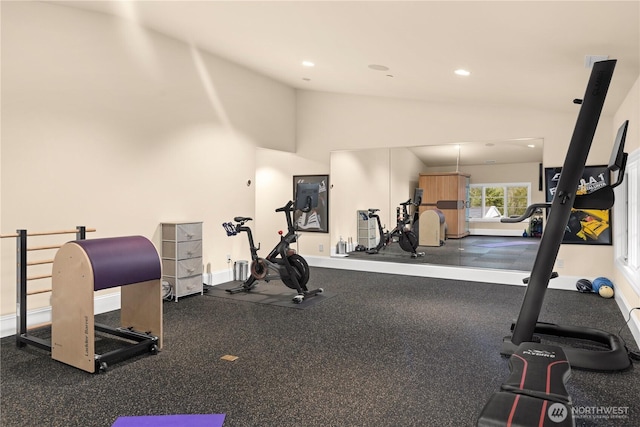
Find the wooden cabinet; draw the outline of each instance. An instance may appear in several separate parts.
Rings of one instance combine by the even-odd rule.
[[[203,280],[202,275],[203,271],[202,252],[202,222],[172,222],[161,224],[162,244],[162,264],[163,272],[162,279],[170,284],[172,288],[172,297],[177,301],[179,297],[197,293],[203,294]]]
[[[461,238],[469,235],[468,209],[469,203],[469,193],[470,175],[457,172],[449,173],[428,173],[419,175],[419,188],[423,189],[422,203],[420,206],[420,212],[430,209],[439,209],[444,215],[447,227],[446,238]]]

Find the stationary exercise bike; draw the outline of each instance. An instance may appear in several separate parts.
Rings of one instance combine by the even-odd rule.
[[[293,303],[301,303],[307,298],[323,292],[322,288],[309,290],[306,285],[309,281],[310,273],[307,261],[289,246],[297,240],[296,229],[293,222],[293,212],[298,209],[304,212],[308,212],[317,206],[318,184],[298,184],[298,196],[295,204],[291,200],[284,206],[275,210],[275,212],[284,212],[287,223],[287,234],[279,230],[280,240],[267,256],[263,259],[257,255],[261,245],[255,246],[251,228],[245,224],[253,219],[249,217],[234,217],[235,224],[228,222],[222,224],[228,236],[236,235],[241,232],[246,232],[249,242],[252,262],[250,268],[251,274],[239,287],[226,290],[232,294],[243,292],[249,292],[254,289],[260,280],[267,282],[274,280],[280,280],[288,287],[297,291],[297,295],[293,297]],[[315,193],[311,189],[311,194],[299,187],[302,185],[316,185]]]
[[[397,240],[401,249],[406,252],[410,252],[412,258],[424,256],[425,252],[416,252],[419,245],[419,239],[417,233],[417,206],[419,206],[421,197],[416,197],[413,202],[411,199],[399,204],[402,207],[397,207],[396,211],[397,217],[397,224],[395,228],[388,233],[388,245]],[[414,206],[414,213],[409,215],[408,208],[410,205]]]
[[[417,207],[420,203],[422,195],[422,189],[416,189],[416,193],[413,202],[410,198],[407,202],[400,203],[396,210],[397,224],[395,228],[389,232],[384,231],[379,215],[376,213],[380,209],[368,209],[368,219],[376,219],[380,239],[377,246],[366,251],[369,254],[377,254],[380,250],[385,248],[396,240],[403,251],[410,252],[412,258],[424,256],[425,252],[417,252],[419,241],[416,228],[417,226]],[[408,209],[410,205],[414,206],[416,210],[413,215],[409,214]]]

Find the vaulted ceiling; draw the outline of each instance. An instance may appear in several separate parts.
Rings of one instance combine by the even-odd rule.
[[[604,55],[619,60],[605,109],[610,113],[616,109],[640,73],[640,2],[636,1],[89,1],[55,2],[55,3],[119,16],[189,43],[297,88],[333,92],[426,100],[440,102],[528,106],[549,110],[576,111],[572,99],[582,97],[589,71],[585,66],[585,55]],[[464,78],[453,73],[461,67],[472,74]],[[314,67],[303,67],[304,60],[314,62]]]
[[[525,107],[562,112],[575,112],[578,108],[571,101],[582,96],[590,70],[585,64],[587,56],[605,56],[618,61],[603,114],[614,114],[640,73],[640,1],[129,1],[118,1],[57,1],[52,3],[120,17],[139,25],[175,38],[299,89],[421,100],[440,103]],[[456,69],[469,70],[469,77],[453,74]],[[520,143],[511,141],[511,145],[521,152]],[[304,66],[303,61],[313,62],[313,67]]]

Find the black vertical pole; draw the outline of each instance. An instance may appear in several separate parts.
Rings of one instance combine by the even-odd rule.
[[[582,175],[615,66],[617,60],[609,60],[594,63],[586,91],[558,183],[546,226],[541,240],[519,316],[513,331],[511,342],[517,346],[521,343],[532,340],[548,284],[572,209],[580,179]]]
[[[76,235],[76,240],[85,240],[86,238],[86,227],[84,226],[77,226],[76,229],[77,230]]]
[[[16,256],[17,264],[17,286],[16,303],[17,307],[16,312],[16,343],[17,347],[22,347],[25,345],[20,338],[27,332],[27,230],[17,230],[18,235],[17,240],[17,252]]]

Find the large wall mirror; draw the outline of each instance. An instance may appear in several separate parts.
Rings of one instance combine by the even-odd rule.
[[[540,187],[540,173],[543,156],[543,138],[521,138],[506,140],[360,150],[336,151],[331,154],[332,205],[331,210],[332,221],[331,242],[352,239],[355,246],[366,232],[362,230],[358,212],[376,208],[386,230],[391,230],[396,224],[396,211],[400,204],[413,197],[421,174],[460,172],[470,176],[469,183],[471,188],[481,186],[500,187],[515,183],[525,185],[528,193],[526,203],[544,202],[544,193]],[[486,215],[491,207],[488,201],[481,211],[476,209],[475,216],[469,223],[470,236],[457,239],[446,239],[443,246],[435,247],[419,247],[426,253],[423,258],[413,259],[394,242],[378,255],[352,254],[349,258],[357,259],[365,257],[387,261],[422,263],[463,267],[504,269],[528,272],[532,267],[539,239],[535,238],[521,239],[526,231],[529,236],[529,223],[501,224],[495,214]],[[499,214],[505,214],[505,208],[498,205]],[[380,235],[376,229],[376,239]]]

